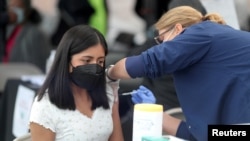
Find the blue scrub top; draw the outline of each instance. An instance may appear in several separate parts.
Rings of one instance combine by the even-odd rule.
[[[209,21],[205,21],[186,28],[182,33],[174,38],[174,39],[155,46],[141,53],[141,55],[128,57],[126,61],[126,70],[132,78],[144,76],[154,78],[164,74],[173,73],[177,94],[187,122],[182,122],[177,131],[177,136],[186,139],[192,140],[207,141],[207,129],[209,124],[227,124],[250,123],[250,33],[245,31],[236,30],[226,25],[219,24]]]

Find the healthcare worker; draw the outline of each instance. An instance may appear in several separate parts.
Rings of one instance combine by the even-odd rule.
[[[237,30],[227,25],[219,14],[209,13],[204,16],[198,11],[188,6],[180,6],[170,10],[166,13],[156,22],[155,26],[160,35],[155,38],[159,45],[154,46],[136,56],[131,56],[120,60],[114,66],[109,68],[107,75],[112,79],[127,79],[146,76],[146,77],[155,78],[169,73],[173,73],[176,90],[185,118],[185,122],[165,114],[163,118],[163,130],[169,134],[185,139],[191,140],[206,141],[208,136],[208,125],[217,124],[241,124],[250,123],[250,33],[248,32]]]

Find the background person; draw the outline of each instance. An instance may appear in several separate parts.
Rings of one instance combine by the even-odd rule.
[[[30,128],[32,139],[37,141],[42,140],[50,141],[73,140],[114,141],[123,141],[123,138],[118,109],[118,95],[119,81],[111,81],[107,79],[105,81],[105,57],[108,52],[107,45],[104,36],[97,30],[86,25],[78,25],[69,29],[64,35],[58,46],[54,61],[49,73],[33,104],[30,117]]]
[[[198,140],[207,141],[207,126],[210,124],[229,124],[250,123],[250,111],[248,108],[250,105],[250,86],[245,84],[250,84],[250,39],[250,33],[248,32],[237,30],[225,24],[224,19],[217,14],[213,13],[203,16],[200,12],[189,6],[180,6],[170,10],[161,17],[155,25],[160,34],[155,38],[159,45],[154,46],[138,55],[124,58],[119,61],[112,67],[108,70],[108,76],[113,79],[127,79],[146,76],[152,78],[156,78],[165,74],[173,73],[174,81],[179,101],[186,119],[186,122],[180,120],[164,114],[163,128],[166,133],[182,138],[190,140]]]
[[[3,60],[4,63],[13,62],[22,62],[34,64],[36,66],[42,71],[45,72],[46,60],[49,55],[51,48],[51,44],[50,46],[49,41],[42,31],[38,28],[38,25],[41,19],[39,14],[36,10],[31,7],[31,1],[29,0],[9,0],[8,3],[8,9],[16,11],[19,15],[15,23],[11,22],[7,27],[7,40],[5,50],[5,54]]]

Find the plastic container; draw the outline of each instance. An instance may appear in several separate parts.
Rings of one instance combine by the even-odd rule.
[[[135,105],[134,106],[133,125],[133,141],[141,141],[143,136],[162,136],[162,126],[163,110],[163,106],[158,104],[137,104]]]

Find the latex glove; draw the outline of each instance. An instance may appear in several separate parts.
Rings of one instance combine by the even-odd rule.
[[[155,103],[156,101],[156,100],[152,92],[148,89],[142,85],[138,88],[140,89],[134,90],[132,92],[132,98],[131,98],[134,104],[143,103]]]

